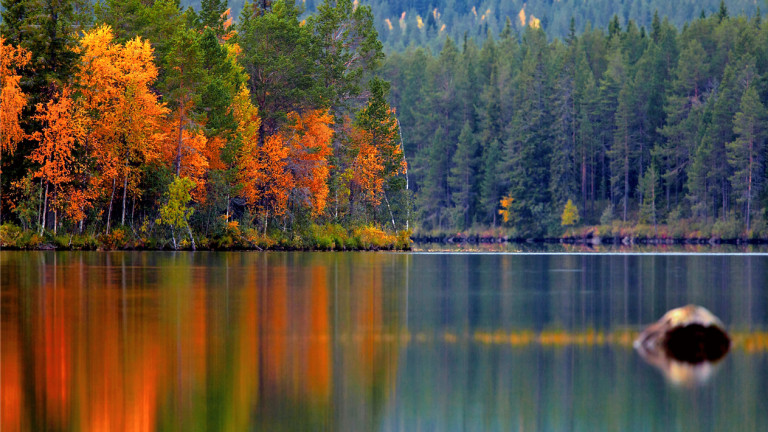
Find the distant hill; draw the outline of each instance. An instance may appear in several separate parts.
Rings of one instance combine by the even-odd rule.
[[[481,41],[489,31],[496,36],[503,28],[508,18],[518,31],[525,25],[540,25],[550,38],[562,38],[568,33],[571,17],[575,19],[576,32],[582,32],[589,22],[593,27],[606,28],[611,18],[616,14],[623,26],[630,19],[647,28],[650,24],[655,10],[662,17],[667,17],[672,24],[680,28],[687,22],[699,17],[703,11],[707,16],[719,8],[720,0],[528,0],[484,0],[480,1],[460,0],[361,0],[362,4],[371,5],[380,37],[387,51],[401,51],[411,44],[440,49],[447,35],[456,40],[462,40],[465,35]],[[763,0],[726,0],[725,4],[731,14],[754,15]],[[229,4],[235,17],[243,7],[246,0],[230,0]],[[321,0],[303,0],[308,12],[314,11]],[[200,0],[181,0],[182,6],[199,7]]]

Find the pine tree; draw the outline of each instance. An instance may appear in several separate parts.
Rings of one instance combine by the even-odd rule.
[[[448,182],[451,192],[451,201],[453,205],[453,217],[454,225],[459,229],[466,229],[471,225],[475,204],[476,190],[475,186],[476,178],[476,163],[477,143],[468,119],[462,128],[452,160]]]
[[[747,231],[751,230],[751,216],[753,212],[752,204],[764,180],[765,170],[764,166],[765,158],[766,139],[768,135],[768,113],[765,107],[761,102],[754,84],[746,89],[741,99],[740,108],[733,118],[734,130],[738,138],[727,144],[727,152],[728,162],[732,170],[730,181],[732,187],[736,193],[735,200],[745,207],[743,211],[745,216]]]

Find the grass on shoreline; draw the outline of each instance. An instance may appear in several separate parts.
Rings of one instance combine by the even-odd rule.
[[[303,232],[290,232],[276,231],[267,233],[251,228],[241,229],[237,222],[229,222],[221,232],[209,237],[195,235],[196,250],[307,250],[334,251],[411,250],[411,231],[388,232],[373,226],[365,226],[348,229],[337,224],[313,225]],[[7,223],[0,226],[0,248],[11,249],[102,250],[174,250],[172,241],[168,236],[156,235],[146,235],[124,226],[115,228],[108,234],[85,233],[81,234],[68,233],[56,235],[48,230],[41,235],[39,231],[25,230],[13,224]],[[177,242],[178,250],[191,250],[190,238],[182,238]]]
[[[476,227],[462,232],[434,231],[416,231],[413,236],[416,241],[447,242],[478,241],[507,241],[511,242],[540,241],[583,241],[589,239],[598,239],[615,242],[628,241],[634,243],[653,241],[664,243],[708,242],[712,243],[725,242],[737,243],[760,242],[768,242],[768,228],[763,224],[757,224],[748,232],[742,224],[732,220],[719,220],[713,223],[693,222],[689,220],[680,220],[673,223],[660,225],[626,223],[615,221],[609,225],[587,225],[563,228],[558,232],[540,238],[521,235],[513,228],[495,227]]]

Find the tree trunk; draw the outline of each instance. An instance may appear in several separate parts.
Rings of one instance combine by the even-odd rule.
[[[106,230],[106,234],[108,235],[110,230],[111,216],[113,200],[115,192],[116,182],[114,178],[113,180],[113,185],[109,204],[108,209],[107,225]]]
[[[629,174],[629,166],[628,147],[625,140],[625,161],[624,184],[624,189],[623,218],[623,222],[626,222],[627,218],[627,210],[629,195],[629,186],[628,182]]]
[[[405,154],[404,147],[402,130],[399,119],[397,119],[398,130],[400,137],[400,143],[401,151],[403,155],[403,159],[405,163],[405,170],[406,186],[406,190],[409,191],[409,185],[408,164],[405,158]],[[409,228],[410,210],[410,204],[406,202],[406,230],[410,229]],[[408,193],[406,192],[406,197]]]
[[[180,172],[182,153],[182,149],[183,127],[183,119],[184,105],[182,101],[179,113],[178,137],[177,153],[175,163],[175,170],[177,178],[180,174]]]
[[[193,252],[194,251],[196,250],[196,246],[191,229],[188,222],[187,222],[186,226],[190,239]]]
[[[40,183],[40,193],[38,205],[38,226],[42,225],[42,214],[43,196],[43,180],[41,176]]]
[[[2,175],[1,177],[2,171],[2,159],[0,156],[0,224],[2,224]]]
[[[581,182],[582,208],[581,212],[582,214],[582,219],[585,220],[587,219],[587,176],[586,157],[586,153],[582,151]]]
[[[124,179],[124,183],[123,187],[124,191],[122,201],[122,208],[121,225],[125,225],[126,204],[127,190],[128,178],[127,165],[126,167],[126,173]]]
[[[751,204],[752,192],[751,194],[752,186],[752,181],[753,159],[753,144],[751,141],[749,144],[749,161],[748,174],[747,197],[747,210],[746,219],[747,231],[747,235],[749,235],[750,226],[751,218]]]
[[[391,209],[389,201],[387,195],[386,191],[384,191],[384,196],[388,211],[390,215],[392,225],[394,230],[396,230],[396,227],[392,210]]]
[[[42,235],[45,229],[46,221],[47,206],[48,196],[49,183],[47,181],[46,183],[44,200],[42,216],[41,220],[42,220],[40,231],[40,235]]]

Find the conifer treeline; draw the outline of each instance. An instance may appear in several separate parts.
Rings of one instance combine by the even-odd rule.
[[[415,187],[417,216],[422,230],[460,230],[475,226],[508,226],[524,237],[561,233],[564,209],[569,200],[578,208],[582,224],[610,224],[613,220],[650,224],[681,221],[704,224],[729,223],[740,233],[758,230],[765,236],[768,193],[766,166],[768,47],[768,26],[758,18],[731,17],[723,5],[717,13],[693,21],[679,30],[656,14],[647,30],[630,21],[625,27],[615,18],[605,31],[596,29],[549,42],[543,30],[528,27],[519,39],[509,26],[498,38],[487,38],[480,47],[469,38],[458,46],[450,40],[437,56],[421,48],[388,57],[384,74],[393,84],[392,103],[398,110],[412,182]]]
[[[106,0],[90,10],[88,3],[75,0],[3,0],[3,22],[0,28],[0,84],[2,88],[2,115],[0,125],[0,219],[43,231],[104,232],[119,224],[140,235],[170,233],[174,244],[183,236],[194,246],[194,236],[220,232],[236,221],[266,235],[270,229],[286,232],[305,229],[312,223],[333,222],[349,227],[374,223],[401,230],[407,223],[409,201],[397,121],[386,100],[390,85],[373,76],[383,57],[369,7],[355,7],[351,0],[325,1],[315,14],[303,20],[292,0],[263,1],[247,5],[234,25],[225,0],[203,0],[200,12],[180,9],[177,1]]]
[[[570,18],[576,18],[576,31],[581,32],[589,27],[604,28],[616,14],[623,23],[633,20],[641,26],[650,26],[655,11],[667,18],[673,25],[680,27],[701,15],[716,12],[721,0],[678,0],[673,2],[664,0],[474,0],[360,0],[359,3],[371,7],[375,17],[374,24],[379,33],[386,52],[402,51],[411,45],[440,50],[447,37],[457,40],[466,34],[482,42],[488,33],[496,37],[503,30],[507,20],[511,21],[513,29],[520,31],[527,25],[540,26],[550,38],[565,38],[569,31]],[[723,0],[729,10],[753,16],[764,2],[751,0]],[[233,15],[237,17],[244,4],[244,0],[229,0]],[[322,1],[316,0],[302,0],[302,5],[312,14]],[[200,9],[202,0],[181,0],[182,6]]]

